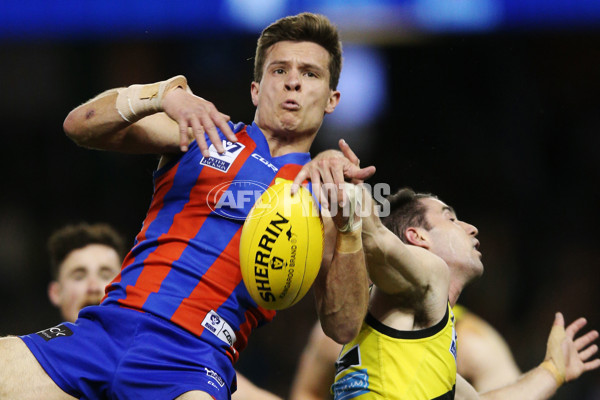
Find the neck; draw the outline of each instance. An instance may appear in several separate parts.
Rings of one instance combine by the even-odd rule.
[[[464,283],[459,281],[455,279],[451,279],[450,284],[448,295],[450,305],[452,308],[456,304],[464,286]]]
[[[259,126],[267,141],[271,156],[276,157],[290,153],[303,152],[309,152],[311,146],[316,136],[316,132],[310,133],[305,133],[293,131],[278,131],[276,132]]]

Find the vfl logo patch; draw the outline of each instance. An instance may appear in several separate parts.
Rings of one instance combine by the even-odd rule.
[[[53,339],[60,337],[65,337],[73,335],[73,333],[68,327],[62,324],[55,327],[49,328],[45,330],[39,332],[36,334],[43,338],[46,342]]]
[[[222,144],[225,150],[224,154],[219,154],[212,143],[209,148],[210,156],[209,158],[203,157],[200,162],[200,164],[226,173],[237,157],[246,146],[238,142],[234,143],[224,140],[222,140]]]
[[[362,369],[348,374],[334,383],[332,386],[333,393],[336,400],[348,400],[369,392],[369,377],[366,369]]]
[[[202,326],[221,340],[230,346],[234,344],[237,339],[236,335],[227,322],[226,322],[212,309],[206,316],[202,322]]]

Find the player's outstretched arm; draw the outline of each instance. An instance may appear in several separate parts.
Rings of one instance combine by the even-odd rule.
[[[351,180],[355,183],[360,183],[374,174],[375,167],[360,168],[358,159],[344,140],[339,141],[340,150],[329,150],[321,153],[303,167],[296,177],[292,186],[292,192],[307,179],[311,181],[313,192],[321,205],[325,234],[323,260],[321,268],[313,286],[317,310],[324,333],[339,343],[347,343],[358,333],[368,306],[368,282],[362,246],[360,217],[356,205],[355,186],[344,181]]]
[[[598,351],[597,345],[591,343],[598,338],[598,332],[593,330],[575,338],[578,333],[586,324],[586,320],[582,318],[577,319],[565,329],[564,324],[564,318],[561,313],[557,313],[548,339],[546,356],[543,362],[537,367],[522,375],[520,379],[514,383],[498,389],[473,397],[474,390],[466,381],[457,379],[457,399],[477,399],[494,400],[498,399],[531,400],[541,400],[548,399],[565,383],[576,379],[586,372],[600,367],[600,359],[591,359]]]
[[[458,316],[455,309],[456,321],[455,325],[459,343],[457,350],[457,368],[460,375],[469,381],[478,392],[483,392],[498,388],[514,382],[519,378],[521,372],[506,341],[494,327],[477,315],[467,310],[462,316]]]
[[[320,270],[313,287],[318,315],[325,334],[340,344],[345,344],[354,338],[358,333],[367,310],[369,297],[367,272],[361,237],[362,223],[359,215],[357,194],[361,193],[360,187],[348,183],[343,185],[344,200],[334,202],[329,198],[329,204],[333,205],[335,215],[331,218],[330,211],[322,206],[322,213],[325,232],[323,258]]]
[[[227,124],[229,117],[217,111],[213,104],[193,94],[187,86],[186,79],[182,76],[177,76],[165,81],[143,85],[132,85],[126,88],[117,88],[106,91],[71,111],[63,123],[64,132],[80,146],[131,153],[168,154],[186,150],[191,139],[196,138],[204,156],[208,155],[208,147],[204,135],[205,131],[219,152],[224,150],[215,127],[219,127],[229,140],[236,141],[235,136]]]

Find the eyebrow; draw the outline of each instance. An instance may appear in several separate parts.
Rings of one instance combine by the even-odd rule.
[[[448,211],[456,216],[456,212],[455,211],[451,206],[446,205],[442,207],[442,214],[444,211]]]
[[[300,68],[303,69],[309,68],[310,69],[314,69],[320,72],[322,72],[326,71],[326,69],[315,63],[302,62],[298,64],[300,64]],[[288,66],[290,63],[290,61],[282,60],[274,60],[267,65],[267,67],[278,66]]]

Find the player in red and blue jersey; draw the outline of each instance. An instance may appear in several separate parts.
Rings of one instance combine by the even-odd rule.
[[[356,158],[344,144],[341,152],[324,152],[311,161],[308,152],[325,115],[334,111],[341,95],[336,89],[341,67],[341,47],[336,29],[325,17],[305,13],[279,20],[265,29],[258,41],[251,95],[256,111],[253,125],[234,125],[209,102],[192,94],[183,76],[152,84],[109,90],[73,110],[63,124],[67,135],[81,146],[115,151],[162,154],[154,179],[154,195],[148,214],[118,277],[108,287],[102,305],[83,309],[75,324],[65,323],[28,336],[0,338],[0,392],[3,398],[34,399],[229,399],[236,383],[233,365],[253,329],[273,318],[274,313],[256,306],[243,286],[238,259],[240,228],[256,197],[278,177],[292,179],[302,170],[313,182],[341,184],[345,178],[363,179],[373,174],[374,168],[359,169]],[[366,310],[368,290],[359,224],[340,213],[332,219],[325,218],[326,236],[323,264],[314,285],[316,305],[325,332],[338,342],[348,342],[357,333]],[[317,191],[316,196],[330,204],[335,200]]]

